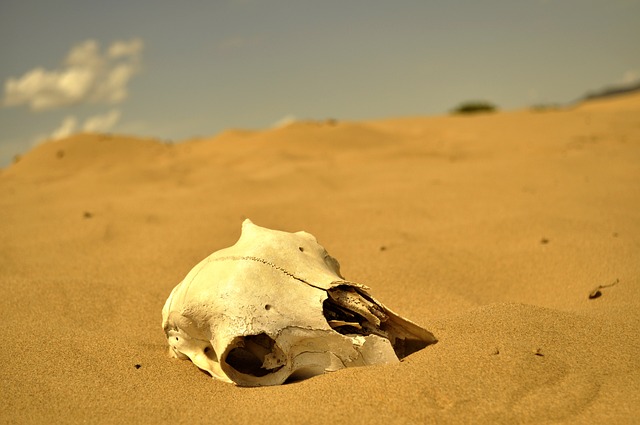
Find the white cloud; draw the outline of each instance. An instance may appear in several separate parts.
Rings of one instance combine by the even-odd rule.
[[[116,41],[109,47],[108,52],[108,57],[112,58],[125,57],[139,57],[140,54],[144,46],[142,40],[138,39],[134,39],[129,41]]]
[[[640,76],[637,71],[631,70],[629,70],[624,73],[622,80],[622,83],[625,84],[630,84],[628,85],[634,84],[638,82],[640,82]]]
[[[93,116],[86,119],[82,127],[83,130],[89,132],[106,132],[110,130],[118,121],[120,117],[120,111],[116,109],[113,109],[106,114]]]
[[[297,118],[292,114],[287,114],[272,124],[272,128],[280,128],[285,127],[297,121]]]
[[[101,54],[98,43],[93,40],[87,40],[73,47],[68,54],[61,69],[55,70],[48,70],[38,67],[26,72],[23,76],[6,80],[4,86],[4,106],[13,106],[28,105],[31,110],[38,111],[85,103],[97,103],[116,104],[123,101],[128,95],[127,87],[129,82],[138,71],[143,42],[138,39],[127,41],[117,41],[112,43],[105,54]]]
[[[87,40],[73,47],[68,54],[65,63],[67,66],[72,67],[76,66],[81,67],[97,67],[101,65],[104,60],[100,54],[98,43],[94,40]]]
[[[63,121],[59,127],[51,133],[50,138],[54,140],[63,138],[68,136],[75,132],[78,126],[77,119],[73,116],[67,116]]]
[[[81,126],[80,121],[74,116],[67,116],[58,127],[47,136],[40,136],[36,138],[37,142],[44,140],[55,140],[64,138],[80,131],[102,133],[107,132],[114,127],[119,120],[121,115],[120,111],[116,109],[113,109],[104,114],[91,116],[84,120]]]

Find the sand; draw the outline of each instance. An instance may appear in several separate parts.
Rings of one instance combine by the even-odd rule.
[[[2,328],[0,423],[288,423],[501,424],[528,423],[638,423],[640,419],[640,95],[628,95],[561,110],[507,112],[487,115],[401,118],[368,122],[302,122],[266,131],[229,131],[212,138],[170,144],[122,136],[83,134],[38,146],[0,174],[0,308],[6,319]],[[242,388],[213,380],[189,362],[169,358],[161,325],[161,307],[172,289],[201,258],[236,241],[244,217],[268,228],[311,232],[341,264],[345,278],[370,285],[373,294],[388,306],[432,331],[440,341],[397,364],[349,369],[277,387]],[[594,298],[588,296],[596,287],[613,283]]]

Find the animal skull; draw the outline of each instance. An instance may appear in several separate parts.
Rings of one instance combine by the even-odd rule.
[[[289,378],[301,379],[347,367],[394,362],[437,341],[430,332],[399,316],[372,297],[366,286],[344,280],[340,274],[338,262],[327,253],[311,234],[304,232],[290,233],[259,227],[247,219],[243,223],[241,237],[235,245],[212,254],[194,267],[172,291],[163,308],[163,326],[173,358],[188,359],[215,378],[243,386],[279,385]]]

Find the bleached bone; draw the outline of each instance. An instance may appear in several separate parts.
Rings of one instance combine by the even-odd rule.
[[[247,219],[243,223],[241,236],[235,245],[215,252],[195,266],[172,291],[163,308],[163,328],[167,337],[171,356],[188,360],[218,379],[244,386],[279,385],[290,379],[301,379],[347,367],[397,362],[402,358],[437,341],[430,332],[394,313],[370,295],[368,286],[344,280],[340,273],[338,261],[331,257],[310,233],[302,232],[290,233],[259,227]]]

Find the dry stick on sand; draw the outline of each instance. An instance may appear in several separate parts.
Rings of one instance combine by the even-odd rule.
[[[615,281],[610,284],[606,285],[600,285],[598,286],[590,292],[588,298],[590,299],[594,299],[599,298],[602,294],[603,293],[599,290],[601,289],[608,288],[613,286],[619,283],[619,279],[616,279]]]

